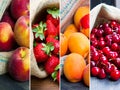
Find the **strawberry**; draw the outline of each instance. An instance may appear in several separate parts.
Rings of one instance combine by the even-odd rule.
[[[53,8],[51,9],[47,9],[48,15],[47,16],[47,20],[49,20],[55,25],[53,26],[57,26],[59,23],[59,9],[57,8]]]
[[[43,23],[42,21],[38,24],[34,24],[33,26],[33,30],[32,30],[34,34],[34,37],[36,41],[41,41],[42,39],[42,42],[45,38],[46,27],[46,23]]]
[[[60,80],[60,71],[58,71],[57,76],[57,81],[59,84]]]
[[[59,23],[57,27],[56,26],[57,34],[58,36],[60,31]]]
[[[47,60],[51,54],[51,50],[52,52],[54,48],[52,45],[48,44],[40,43],[36,43],[34,49],[34,54],[37,62],[43,62]]]
[[[89,28],[89,14],[88,14],[83,17],[82,18],[80,21],[82,28],[86,29]]]
[[[50,20],[47,20],[46,22],[47,28],[46,33],[47,31],[47,35],[50,35],[54,37],[55,35],[56,37],[58,33],[57,32],[56,28]]]
[[[56,67],[59,63],[59,61],[58,57],[57,57],[53,55],[46,61],[45,65],[45,69],[48,74],[52,74],[54,71]]]
[[[52,37],[48,36],[46,39],[47,44],[48,43],[50,43],[54,46],[54,50],[53,51],[52,50],[53,54],[58,55],[59,53],[59,41],[55,39]]]

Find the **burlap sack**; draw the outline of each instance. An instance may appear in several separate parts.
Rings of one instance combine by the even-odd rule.
[[[44,16],[44,14],[43,14],[45,9],[51,7],[56,7],[54,6],[59,7],[59,0],[31,0],[31,10],[30,15],[31,21],[31,25],[40,21],[40,18]],[[31,45],[31,48],[30,46],[31,50],[31,75],[35,76],[39,78],[43,78],[47,77],[47,74],[45,70],[43,70],[43,66],[38,66],[37,61],[36,63],[35,57],[33,51],[33,41],[34,37],[33,39],[33,34],[31,30],[31,43],[30,41]],[[32,31],[32,28],[31,29]]]
[[[103,3],[102,3],[98,5],[91,10],[90,15],[90,30],[92,30],[92,28],[102,22],[105,22],[111,20],[118,20],[116,21],[120,22],[120,9],[117,8],[109,5],[107,5]]]

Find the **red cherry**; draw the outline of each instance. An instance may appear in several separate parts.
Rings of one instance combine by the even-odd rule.
[[[105,30],[105,34],[108,35],[113,33],[111,28],[110,27],[106,27]]]
[[[110,22],[110,27],[112,28],[117,26],[117,22],[113,20],[113,21]]]
[[[92,72],[92,76],[97,76],[99,74],[100,70],[100,68],[98,67],[93,67],[91,71]]]
[[[115,70],[111,72],[110,77],[111,79],[116,81],[117,80],[120,78],[120,72],[117,70]]]
[[[106,64],[108,62],[107,57],[103,55],[103,56],[100,57],[99,60],[102,64]]]
[[[92,52],[91,55],[91,59],[94,61],[98,61],[99,59],[99,54],[96,50],[96,52]]]
[[[117,43],[113,43],[111,46],[111,50],[116,51],[118,50],[118,44]]]
[[[92,29],[91,33],[93,34],[97,34],[95,33],[99,30],[97,28],[93,28],[95,29]]]
[[[104,47],[102,50],[105,55],[108,55],[110,52],[110,48],[108,47]]]
[[[101,48],[105,47],[105,43],[106,45],[105,41],[99,41],[98,44],[99,48],[103,49]]]
[[[106,74],[104,70],[105,69],[100,69],[98,76],[101,80],[102,79],[106,78]]]
[[[91,69],[92,67],[96,67],[94,66],[96,65],[94,61],[90,61],[90,65]]]

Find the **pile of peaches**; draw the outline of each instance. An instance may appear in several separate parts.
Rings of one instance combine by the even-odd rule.
[[[89,44],[90,46],[89,39],[89,7],[87,6],[82,6],[84,7],[79,7],[75,13],[74,16],[74,20],[73,18],[74,23],[69,25],[65,28],[64,32],[60,34],[60,55],[61,57],[65,56],[66,57],[64,61],[63,70],[63,72],[65,76],[68,80],[68,81],[73,82],[79,82],[83,80],[85,84],[85,85],[89,86],[90,71],[89,66],[90,66],[89,63]]]
[[[29,61],[30,63],[29,56],[29,24],[29,0],[12,0],[10,5],[5,11],[0,22],[0,52],[13,52],[12,55],[9,59],[8,66],[8,71],[10,76],[16,80],[21,81],[27,81],[29,78]]]

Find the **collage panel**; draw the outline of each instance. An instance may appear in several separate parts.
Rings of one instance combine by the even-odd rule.
[[[98,0],[97,2],[93,2],[96,0],[91,0],[91,4],[90,21],[90,28],[91,32],[90,37],[91,35],[90,41],[91,45],[90,51],[91,59],[91,81],[90,90],[119,90],[120,88],[120,62],[120,31],[120,2],[117,2],[120,0]]]
[[[60,49],[59,40],[59,30],[60,20],[60,16],[59,12],[60,8],[59,6],[60,4],[59,0],[44,0],[46,1],[40,0],[31,0],[31,13],[30,11],[31,17],[31,41],[31,62],[31,90],[59,90],[59,83],[60,75],[59,71],[60,67],[59,62],[60,64],[59,55],[59,47]]]
[[[61,85],[60,90],[89,90],[90,82],[90,67],[89,49],[90,45],[89,38],[90,31],[89,24],[89,19],[90,5],[90,1],[88,0],[61,0],[61,9],[60,13],[61,19],[61,24],[60,41],[60,51],[61,69]]]
[[[30,64],[30,45],[29,40],[30,42],[29,36],[30,38],[29,17],[29,0],[0,0],[0,90],[29,90],[29,86]]]

